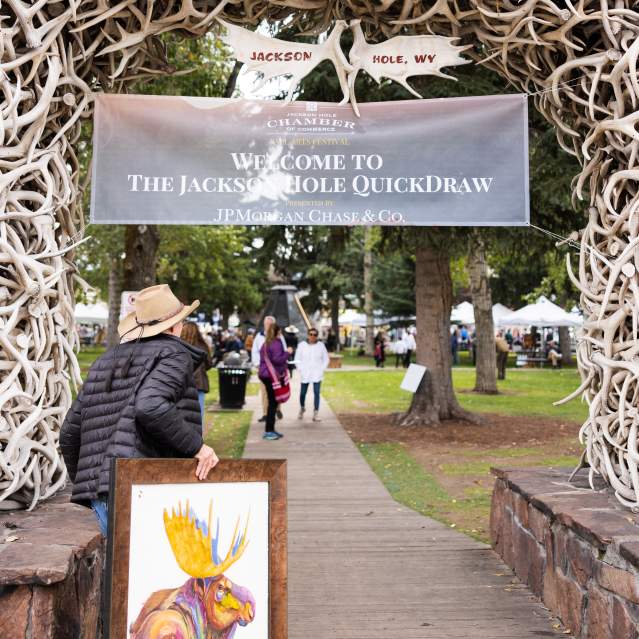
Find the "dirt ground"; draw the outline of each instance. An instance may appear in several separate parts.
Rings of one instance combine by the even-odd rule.
[[[411,427],[399,427],[394,424],[394,415],[342,413],[338,418],[356,444],[399,443],[450,496],[449,505],[441,500],[433,505],[434,516],[483,540],[488,540],[488,526],[489,506],[494,479],[490,472],[490,466],[505,468],[539,466],[575,466],[581,451],[578,436],[579,424],[536,417],[493,415],[485,415],[485,423],[478,425],[461,422],[449,422],[439,428]]]

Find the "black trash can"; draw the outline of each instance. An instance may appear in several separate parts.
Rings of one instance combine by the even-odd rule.
[[[222,408],[228,408],[241,409],[245,403],[246,387],[251,371],[250,367],[240,365],[236,366],[227,366],[223,365],[218,367],[219,391],[219,401]]]

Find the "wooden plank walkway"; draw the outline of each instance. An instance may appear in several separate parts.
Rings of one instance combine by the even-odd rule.
[[[305,422],[297,421],[297,393],[294,387],[292,399],[284,406],[284,420],[277,423],[285,438],[278,441],[262,441],[263,424],[256,421],[261,414],[256,398],[251,398],[248,407],[255,410],[245,452],[246,458],[284,458],[288,460],[289,506],[289,639],[511,639],[567,636],[552,627],[556,621],[488,547],[395,502],[366,463],[326,403],[322,402],[321,423],[311,422],[312,392],[308,398]]]

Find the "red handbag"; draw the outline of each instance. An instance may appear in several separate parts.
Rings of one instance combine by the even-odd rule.
[[[290,377],[287,370],[281,378],[279,378],[268,356],[266,343],[263,346],[263,354],[265,363],[270,375],[274,392],[275,398],[278,404],[284,403],[289,400],[291,395],[290,386]]]

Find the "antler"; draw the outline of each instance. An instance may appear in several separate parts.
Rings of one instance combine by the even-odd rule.
[[[215,537],[212,536],[211,528],[212,516],[212,499],[209,504],[209,511],[208,524],[197,519],[187,500],[184,514],[182,510],[182,503],[178,502],[178,514],[173,508],[170,516],[165,508],[164,513],[164,519],[165,529],[174,555],[180,568],[189,575],[196,578],[208,578],[218,576],[222,574],[241,557],[248,543],[247,534],[250,517],[249,513],[243,533],[238,534],[240,518],[236,522],[231,544],[224,560],[220,561],[217,551],[219,539],[219,519],[218,517]]]

